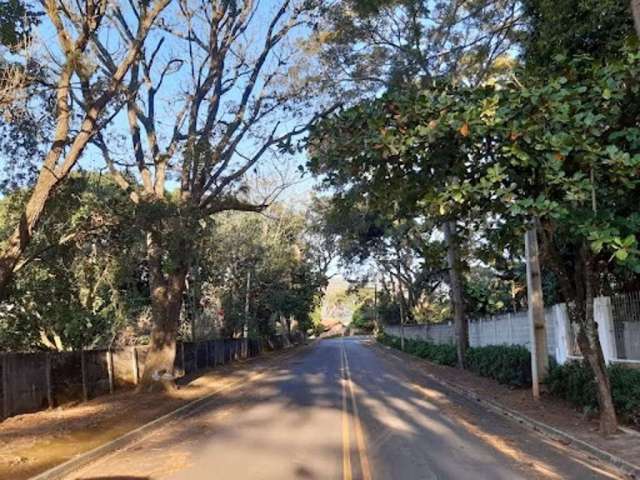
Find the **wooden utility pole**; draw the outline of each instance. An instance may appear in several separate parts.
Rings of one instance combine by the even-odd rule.
[[[404,299],[404,295],[401,288],[400,284],[400,280],[398,280],[398,292],[397,296],[399,305],[400,313],[400,321],[401,343],[401,350],[404,351],[405,349],[405,335],[404,326],[405,322]]]
[[[249,268],[247,272],[246,287],[245,304],[243,332],[243,340],[242,355],[246,358],[248,355],[248,330],[249,326],[250,304],[251,273]]]
[[[634,24],[637,36],[640,38],[640,0],[631,0],[630,5],[634,22]]]
[[[249,315],[250,313],[250,298],[251,276],[251,272],[249,269],[247,273],[246,285],[245,306],[244,317],[243,334],[243,338],[248,338]]]
[[[376,334],[380,331],[379,323],[378,310],[377,281],[377,272],[374,278],[374,329]]]
[[[449,283],[450,299],[453,310],[456,345],[457,363],[459,368],[464,368],[466,351],[469,343],[469,328],[465,313],[463,293],[463,288],[462,269],[458,247],[457,226],[455,221],[445,221],[442,227],[444,237],[447,249],[447,261],[449,273]]]
[[[540,267],[536,226],[532,225],[525,235],[525,250],[527,270],[528,311],[531,335],[531,357],[532,379],[532,391],[534,399],[539,399],[540,393],[539,383],[547,376],[549,364],[548,359],[547,341]]]

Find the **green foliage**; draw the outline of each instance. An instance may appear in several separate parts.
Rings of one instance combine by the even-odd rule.
[[[523,0],[522,5],[528,25],[528,35],[523,37],[523,47],[525,60],[529,66],[548,70],[554,66],[549,64],[549,59],[559,54],[571,58],[577,55],[586,54],[598,59],[607,60],[618,55],[626,40],[634,35],[633,21],[628,2],[616,0]]]
[[[31,32],[34,23],[37,23],[37,15],[29,4],[20,0],[0,0],[0,44],[11,48],[19,46]]]
[[[554,395],[567,401],[573,405],[587,411],[593,411],[598,409],[597,391],[594,376],[588,364],[581,362],[571,362],[564,365],[555,366],[551,368],[546,381],[550,392]],[[614,365],[607,368],[611,385],[612,396],[616,411],[624,421],[640,426],[640,370],[630,368],[619,365]]]
[[[491,378],[501,383],[517,387],[524,387],[531,384],[531,359],[529,351],[525,347],[514,345],[510,346],[503,345],[499,346],[476,347],[467,349],[466,368],[479,375]],[[455,346],[446,344],[442,345],[419,340],[405,339],[405,351],[409,353],[441,365],[456,366],[457,358]],[[400,338],[382,333],[377,336],[378,341],[386,345],[399,349],[401,345]]]
[[[527,386],[531,384],[531,358],[530,353],[524,346],[510,345],[497,345],[495,346],[475,347],[468,349],[466,357],[466,368],[479,375],[491,378],[503,384],[519,387]]]
[[[551,394],[568,401],[571,404],[584,409],[597,409],[597,391],[593,374],[588,364],[582,362],[574,361],[563,365],[552,366],[549,371],[546,381],[548,387]]]
[[[502,281],[494,272],[486,269],[475,268],[470,271],[464,286],[464,297],[466,301],[465,310],[471,317],[488,316],[498,314],[512,307],[513,294],[511,285],[507,282]]]
[[[249,275],[249,324],[252,335],[267,335],[272,333],[276,323],[280,323],[287,330],[294,320],[302,331],[318,329],[318,317],[314,320],[312,316],[318,305],[322,290],[326,284],[325,272],[315,256],[314,245],[307,241],[307,227],[304,216],[274,204],[270,210],[270,217],[249,213],[228,213],[217,215],[199,244],[197,264],[200,271],[199,280],[206,295],[206,303],[219,305],[224,312],[224,334],[229,335],[241,331],[245,321],[247,281]]]
[[[109,179],[95,175],[74,175],[59,190],[47,207],[45,219],[26,252],[24,263],[16,273],[7,300],[0,305],[0,350],[28,350],[36,348],[77,348],[109,344],[118,333],[133,322],[147,303],[148,291],[143,277],[143,238],[134,223],[132,210],[125,194]],[[0,204],[0,236],[7,236],[22,210],[27,191],[20,190],[4,198]]]
[[[376,337],[377,341],[385,345],[395,348],[400,348],[400,338],[393,336],[387,334],[382,331],[380,331]]]
[[[409,339],[405,339],[405,352],[430,361],[440,365],[455,366],[457,362],[456,350],[455,346],[446,344],[440,345],[418,340]],[[381,333],[377,336],[378,341],[386,345],[399,349],[401,346],[400,338]]]
[[[374,303],[370,299],[366,299],[361,305],[357,307],[352,316],[352,320],[350,326],[367,331],[374,331],[376,315]]]

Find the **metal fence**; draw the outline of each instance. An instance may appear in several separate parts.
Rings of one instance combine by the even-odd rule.
[[[640,360],[640,292],[628,293],[630,294],[619,295],[611,297],[612,318],[617,358],[627,360]]]

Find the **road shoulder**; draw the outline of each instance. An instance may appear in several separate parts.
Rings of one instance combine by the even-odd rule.
[[[287,358],[307,349],[308,345],[279,352],[274,352],[247,360],[203,371],[186,385],[172,392],[164,393],[136,393],[132,391],[119,392],[113,395],[100,397],[77,405],[13,417],[0,423],[0,478],[50,480],[61,478],[66,474],[101,457],[138,441],[150,433],[196,410],[212,398],[256,380]]]
[[[370,346],[388,357],[394,358],[445,388],[479,404],[491,411],[518,423],[548,438],[564,447],[568,447],[613,466],[631,478],[640,478],[640,466],[638,462],[640,455],[640,434],[628,430],[608,439],[602,438],[597,432],[597,424],[593,419],[589,419],[562,402],[546,396],[541,402],[534,402],[528,389],[513,390],[490,379],[480,377],[470,372],[434,364],[372,341]]]

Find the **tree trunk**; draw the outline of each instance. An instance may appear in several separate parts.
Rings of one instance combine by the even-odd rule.
[[[600,414],[600,432],[604,435],[613,434],[617,429],[617,420],[611,394],[610,384],[595,321],[593,307],[595,274],[594,269],[594,259],[588,244],[583,244],[580,248],[572,247],[579,252],[573,256],[573,262],[566,262],[557,250],[553,241],[553,224],[545,224],[540,230],[543,239],[542,243],[549,266],[555,274],[566,303],[571,324],[578,326],[577,343],[583,358],[587,361],[595,376]]]
[[[158,241],[154,239],[152,234],[147,235],[147,255],[149,263],[152,317],[152,327],[149,347],[139,388],[146,391],[170,389],[174,387],[174,364],[176,352],[176,342],[184,291],[185,291],[189,252],[184,243],[182,247],[182,255],[176,254],[173,271],[165,274],[162,267],[163,250]]]
[[[6,298],[7,290],[12,278],[14,269],[31,241],[35,228],[50,197],[57,182],[53,172],[43,170],[34,188],[17,225],[9,238],[5,241],[0,258],[0,299]]]
[[[604,435],[610,435],[616,432],[618,427],[617,418],[612,398],[610,382],[602,349],[599,341],[598,328],[594,316],[594,293],[593,284],[594,278],[593,259],[588,246],[583,246],[581,254],[583,265],[584,291],[584,303],[581,307],[583,320],[580,324],[577,341],[581,351],[584,357],[588,362],[595,376],[600,414],[600,432]]]
[[[450,300],[453,308],[455,333],[458,365],[459,368],[464,368],[465,356],[468,345],[468,323],[465,316],[462,286],[462,268],[459,255],[455,221],[448,221],[443,224],[443,232],[445,241],[447,248],[447,258],[449,273]]]

